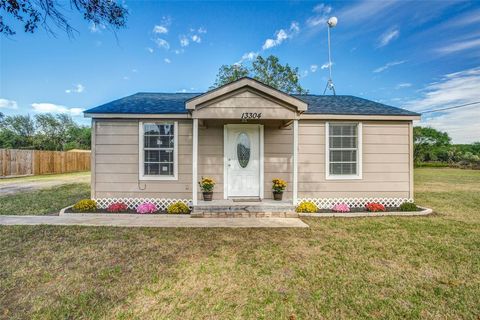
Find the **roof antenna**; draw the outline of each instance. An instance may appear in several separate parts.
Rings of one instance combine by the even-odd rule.
[[[337,25],[338,19],[335,17],[330,17],[327,22],[328,28],[327,27],[328,33],[328,52],[329,60],[328,64],[329,70],[329,78],[323,94],[324,96],[327,90],[327,89],[332,91],[334,96],[335,95],[336,95],[334,84],[332,78],[332,69],[331,54],[330,33],[330,29],[335,27]]]

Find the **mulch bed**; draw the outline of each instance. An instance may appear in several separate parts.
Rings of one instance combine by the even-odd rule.
[[[158,211],[154,213],[140,214],[136,212],[136,211],[132,209],[128,209],[127,211],[121,212],[109,212],[105,209],[98,209],[94,212],[78,212],[71,209],[73,208],[68,208],[68,209],[64,211],[67,213],[98,213],[117,214],[129,214],[148,215],[154,215],[167,214],[167,211],[163,210]],[[175,214],[168,214],[171,215],[177,215]]]
[[[364,207],[351,207],[350,210],[350,212],[369,212],[371,211],[367,211]],[[398,207],[386,207],[386,212],[400,212],[400,208]],[[320,209],[316,212],[319,213],[333,213],[334,211],[330,209]],[[417,206],[417,210],[414,211],[420,211],[424,210],[418,207]]]

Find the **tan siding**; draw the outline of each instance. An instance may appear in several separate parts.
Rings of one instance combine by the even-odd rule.
[[[135,120],[97,120],[95,134],[96,143],[95,170],[95,197],[128,197],[191,198],[191,165],[192,143],[192,125],[190,120],[178,120],[178,180],[145,180],[139,181],[139,170],[138,157],[139,147],[138,142],[139,122]]]
[[[278,126],[271,124],[264,126],[264,198],[269,199],[274,198],[271,189],[272,183],[272,179],[277,178],[284,179],[287,183],[287,188],[284,194],[284,199],[292,199],[292,191],[293,153],[293,131],[291,128],[287,130],[278,128]]]
[[[214,126],[199,128],[198,147],[198,182],[202,176],[207,176],[213,178],[216,182],[213,197],[214,200],[223,199],[223,172],[224,168],[223,155],[223,125],[218,124]],[[198,187],[199,194],[198,195],[198,199],[202,199],[201,191]]]
[[[409,160],[410,156],[409,149],[409,122],[391,121],[363,121],[363,178],[358,180],[325,180],[325,122],[320,120],[304,120],[299,122],[299,173],[298,182],[299,198],[309,197],[322,198],[345,197],[408,197],[410,187]]]

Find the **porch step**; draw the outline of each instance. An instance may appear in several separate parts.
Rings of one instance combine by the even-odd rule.
[[[231,202],[216,203],[214,201],[211,203],[200,203],[193,207],[191,217],[202,217],[206,218],[210,217],[221,218],[263,217],[281,217],[283,218],[298,217],[298,215],[295,211],[295,207],[289,203],[269,203],[257,202],[241,203],[230,201]]]

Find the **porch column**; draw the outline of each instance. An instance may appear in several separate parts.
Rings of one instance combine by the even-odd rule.
[[[296,118],[293,122],[293,197],[292,195],[293,200],[293,204],[296,205],[297,204],[298,194],[298,121]]]
[[[197,181],[198,171],[197,167],[198,153],[198,119],[194,117],[193,121],[193,125],[192,148],[192,203],[193,205],[197,205],[198,200],[197,199],[198,192],[197,191]]]

